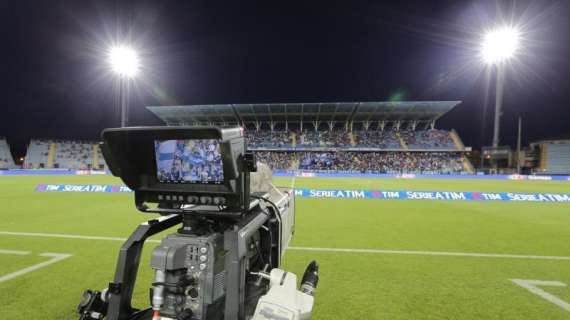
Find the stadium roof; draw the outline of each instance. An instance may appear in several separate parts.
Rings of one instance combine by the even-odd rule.
[[[312,122],[316,121],[325,122],[342,122],[407,121],[432,122],[462,102],[460,101],[400,101],[396,102],[334,102],[312,103],[282,103],[260,104],[230,104],[208,105],[158,106],[149,106],[148,109],[168,125],[228,124],[239,123],[288,122]]]

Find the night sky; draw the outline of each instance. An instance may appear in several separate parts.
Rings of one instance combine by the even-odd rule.
[[[144,68],[131,93],[131,125],[161,124],[143,107],[150,105],[239,103],[416,100],[463,100],[462,104],[437,122],[440,128],[456,128],[466,144],[477,147],[491,143],[494,100],[494,73],[480,62],[478,46],[485,30],[500,22],[520,26],[523,48],[507,68],[502,127],[502,143],[515,144],[517,116],[523,116],[525,142],[556,137],[570,137],[570,1],[368,1],[258,1],[39,1],[0,1],[1,83],[0,136],[6,136],[16,156],[22,156],[30,137],[97,139],[101,129],[119,125],[114,77],[106,65],[106,51],[113,43],[128,42],[138,48]]]

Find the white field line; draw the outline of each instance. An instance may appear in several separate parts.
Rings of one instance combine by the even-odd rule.
[[[533,255],[506,254],[486,253],[447,252],[441,251],[424,251],[402,250],[368,249],[344,248],[307,247],[294,246],[290,246],[287,250],[322,252],[350,253],[377,254],[406,255],[433,256],[469,257],[484,258],[513,259],[544,260],[559,260],[570,261],[570,256],[555,256]],[[0,236],[21,236],[34,237],[57,238],[71,239],[90,240],[115,241],[125,241],[127,238],[95,236],[59,234],[43,233],[19,232],[14,232],[0,231]],[[160,240],[146,240],[146,242],[155,243],[160,243]]]
[[[24,251],[8,250],[0,249],[0,254],[18,255],[28,255],[32,253],[29,251]]]
[[[23,275],[37,270],[71,257],[72,255],[68,254],[52,253],[43,253],[38,256],[47,257],[51,257],[51,259],[19,270],[15,272],[2,276],[0,276],[0,283],[10,280]]]
[[[554,256],[532,255],[506,254],[484,253],[447,252],[435,251],[424,251],[402,250],[365,249],[337,248],[306,247],[305,247],[289,247],[288,249],[304,251],[327,252],[365,253],[378,254],[410,255],[433,256],[445,256],[468,257],[493,258],[512,259],[556,260],[566,260],[570,261],[570,256]]]
[[[119,241],[122,242],[126,241],[126,238],[116,237],[95,236],[77,235],[63,234],[41,233],[19,232],[10,232],[0,231],[0,235],[15,236],[39,237],[52,238],[74,239],[89,240],[115,241]],[[159,243],[161,242],[158,240],[147,240],[144,242]]]
[[[547,292],[537,287],[540,286],[547,286],[562,287],[566,287],[566,284],[558,281],[529,280],[519,279],[511,279],[511,281],[527,290],[532,293],[552,303],[565,310],[570,312],[570,303],[563,300],[554,295]]]

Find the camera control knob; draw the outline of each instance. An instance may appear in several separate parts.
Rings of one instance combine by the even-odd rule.
[[[212,200],[212,198],[208,196],[204,196],[200,197],[200,203],[206,205],[211,204]]]
[[[195,204],[199,203],[199,198],[196,196],[188,196],[187,198],[187,202],[191,204]]]
[[[215,205],[224,205],[226,203],[226,199],[223,197],[214,197],[213,201]]]

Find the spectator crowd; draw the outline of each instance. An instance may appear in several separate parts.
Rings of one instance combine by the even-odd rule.
[[[439,173],[443,174],[458,173],[463,171],[462,157],[459,153],[439,152],[339,152],[256,152],[258,161],[266,163],[273,169],[294,169],[324,171],[332,170],[337,171],[366,172],[371,173]]]
[[[255,152],[257,161],[267,164],[273,169],[290,169],[294,167],[295,159],[294,153],[286,152]]]
[[[384,149],[401,149],[402,146],[397,136],[395,131],[379,131],[373,130],[367,131],[362,130],[362,131],[355,131],[356,143],[356,147],[362,147],[366,148],[373,147]]]
[[[276,131],[260,130],[258,131],[252,131],[247,133],[246,136],[247,143],[249,147],[277,148],[282,147],[291,147],[292,143],[290,133],[286,131]]]
[[[404,131],[399,134],[410,149],[451,149],[455,147],[455,145],[448,131],[441,130],[436,129],[417,131]]]
[[[262,130],[247,133],[249,148],[285,148],[289,150],[265,152],[256,152],[258,160],[267,164],[274,169],[326,170],[381,173],[457,173],[463,171],[463,162],[461,154],[457,152],[437,152],[443,149],[453,151],[457,149],[449,131],[434,129],[416,131],[372,130],[357,130],[353,131],[337,130],[327,131],[304,130],[300,132],[290,131],[272,131]],[[390,152],[342,150],[342,148],[373,148],[391,150]],[[435,150],[430,152],[420,151],[409,152],[405,149],[416,150],[420,149]],[[307,151],[311,148],[321,148],[317,150]]]
[[[379,130],[358,130],[352,131],[338,130],[326,131],[304,130],[302,132],[288,131],[272,131],[266,130],[248,131],[246,135],[248,146],[252,148],[287,148],[291,149],[294,146],[300,149],[315,148],[349,148],[353,147],[360,148],[371,148],[399,150],[414,149],[446,149],[455,150],[456,146],[452,139],[449,131],[434,129],[429,130],[409,131],[404,130],[400,131],[387,130],[383,131]]]
[[[297,142],[297,145],[303,147],[332,147],[351,146],[350,133],[342,130],[336,131],[322,131],[306,130],[301,133]]]

